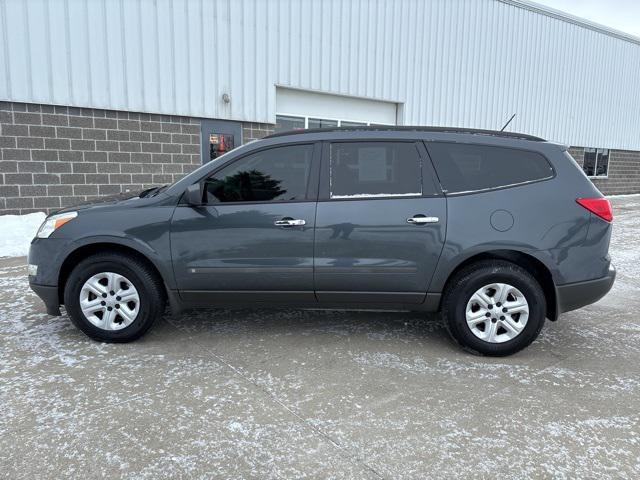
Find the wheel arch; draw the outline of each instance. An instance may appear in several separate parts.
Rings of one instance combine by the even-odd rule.
[[[545,295],[547,316],[550,320],[555,321],[558,315],[557,300],[555,285],[552,274],[548,267],[539,259],[529,254],[516,250],[499,249],[480,252],[461,260],[449,273],[445,282],[443,292],[449,287],[449,283],[456,273],[462,269],[474,263],[485,260],[504,260],[515,264],[525,269],[534,276],[541,286]]]
[[[152,259],[145,253],[129,245],[119,243],[112,241],[102,240],[89,243],[79,246],[67,255],[60,268],[58,276],[58,297],[60,304],[64,304],[64,291],[68,277],[73,269],[80,261],[89,256],[97,253],[114,252],[134,257],[148,266],[158,277],[161,280],[165,296],[168,296],[169,291],[166,280],[160,269]]]

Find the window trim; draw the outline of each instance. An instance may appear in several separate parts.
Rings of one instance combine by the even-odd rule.
[[[254,149],[228,161],[200,177],[196,183],[202,183],[208,178],[216,174],[225,168],[247,157],[263,151],[285,147],[294,146],[308,145],[312,146],[312,150],[311,169],[307,183],[307,188],[305,198],[298,200],[256,201],[223,202],[215,203],[203,203],[201,207],[220,207],[226,205],[252,205],[317,202],[318,194],[319,175],[321,146],[319,141],[299,141],[293,142],[281,143]],[[178,205],[185,206],[189,206],[181,202]]]
[[[594,167],[594,172],[597,172],[598,162],[601,152],[605,150],[607,151],[607,175],[587,175],[587,178],[592,179],[608,179],[609,168],[611,157],[611,149],[607,148],[588,147],[584,147],[583,152],[582,167],[584,172],[584,163],[586,154],[588,149],[595,150],[596,156]]]
[[[430,158],[425,150],[423,150],[422,141],[416,139],[398,138],[368,138],[333,139],[323,140],[321,154],[320,186],[317,202],[367,201],[384,200],[402,200],[420,198],[434,198],[443,196],[442,191]],[[331,198],[330,193],[330,147],[332,143],[375,143],[373,142],[390,143],[408,143],[413,144],[416,149],[421,165],[421,194],[371,195]],[[429,176],[431,180],[428,190],[436,193],[425,193],[427,184],[426,176]]]
[[[484,147],[492,147],[513,150],[535,153],[541,156],[547,163],[551,169],[552,175],[548,177],[495,187],[457,192],[448,192],[444,187],[438,175],[435,165],[433,165],[434,171],[440,187],[445,197],[471,195],[469,194],[482,193],[506,189],[532,184],[549,181],[555,179],[557,175],[556,169],[553,164],[546,155],[539,151],[525,148],[498,145],[476,142],[457,142],[438,140],[424,140],[423,142],[430,158],[433,157],[429,148],[429,144],[439,143],[459,145],[468,145]]]

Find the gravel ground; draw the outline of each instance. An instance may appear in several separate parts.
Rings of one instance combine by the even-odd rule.
[[[449,341],[439,318],[406,313],[299,311],[206,311],[160,321],[144,339],[124,346],[92,342],[73,327],[67,317],[48,317],[41,302],[27,288],[25,258],[0,259],[0,477],[7,478],[452,478],[640,478],[640,262],[640,196],[614,199],[615,223],[612,255],[620,274],[612,292],[600,302],[547,323],[538,341],[521,353],[505,359],[478,358],[461,352]]]

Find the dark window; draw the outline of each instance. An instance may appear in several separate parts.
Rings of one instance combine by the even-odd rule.
[[[308,129],[323,128],[332,128],[338,126],[338,122],[335,120],[331,120],[315,118],[308,118]]]
[[[605,149],[585,148],[583,163],[583,169],[587,176],[597,177],[598,176],[608,176],[609,149]]]
[[[280,132],[294,130],[300,130],[305,128],[305,118],[299,117],[276,115],[276,121],[275,132]]]
[[[341,127],[350,127],[367,126],[367,124],[363,122],[342,121],[341,121],[340,124]]]
[[[521,150],[489,146],[453,144],[434,142],[429,145],[429,151],[444,190],[449,193],[454,193],[483,190],[518,184],[549,178],[553,176],[552,168],[546,159],[538,153]]]
[[[305,199],[311,166],[313,145],[297,145],[291,146],[279,147],[261,151],[240,159],[208,178],[205,182],[205,199],[208,203],[235,202],[293,201]]]
[[[371,196],[393,196],[422,195],[421,161],[414,143],[370,142],[352,142],[350,143],[332,143],[330,150],[330,198],[364,197]]]
[[[596,176],[608,176],[609,149],[598,150],[598,156],[596,170]]]
[[[591,149],[587,148],[584,153],[583,168],[584,172],[589,176],[595,176],[595,170],[596,160],[597,154],[595,149]]]

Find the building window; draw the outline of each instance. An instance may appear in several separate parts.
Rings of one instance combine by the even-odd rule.
[[[587,176],[592,177],[608,177],[609,150],[606,149],[585,148],[583,163],[583,169]]]
[[[369,124],[362,122],[342,121],[340,122],[340,126],[345,127],[355,127],[362,126],[373,125],[374,124]]]
[[[320,128],[333,128],[339,126],[339,120],[332,120],[317,118],[307,118],[307,128],[313,129]]]
[[[281,131],[300,130],[305,128],[305,118],[290,116],[276,115],[276,124],[275,131],[277,132]]]
[[[323,128],[346,127],[351,127],[375,125],[382,125],[365,122],[354,121],[343,119],[332,119],[312,117],[288,115],[283,115],[277,114],[275,132],[280,132],[294,130]]]

